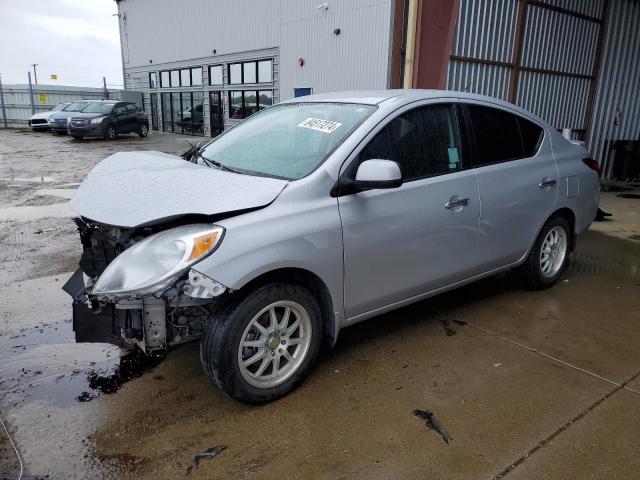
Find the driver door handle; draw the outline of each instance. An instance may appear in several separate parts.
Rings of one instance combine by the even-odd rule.
[[[558,182],[554,179],[543,179],[538,185],[541,189],[554,186]]]
[[[459,207],[463,207],[469,205],[471,199],[467,198],[461,198],[463,199],[454,200],[450,201],[445,204],[445,208],[449,209],[453,209]]]

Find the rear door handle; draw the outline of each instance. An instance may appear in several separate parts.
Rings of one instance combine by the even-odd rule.
[[[541,189],[549,187],[551,187],[557,184],[557,181],[554,179],[543,179],[538,185]]]
[[[448,202],[445,204],[445,208],[449,209],[453,209],[459,207],[463,207],[469,205],[471,199],[467,198],[461,198],[463,199],[452,200]]]

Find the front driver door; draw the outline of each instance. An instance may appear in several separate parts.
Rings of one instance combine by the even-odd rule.
[[[129,122],[126,104],[120,104],[115,107],[114,112],[115,119],[116,129],[118,133],[128,133]]]
[[[479,211],[479,197],[475,171],[465,168],[459,137],[456,110],[452,104],[433,104],[403,110],[384,125],[373,131],[353,161],[358,163],[371,158],[395,160],[400,166],[405,184],[396,189],[372,190],[339,197],[339,208],[343,227],[345,312],[348,318],[413,297],[469,277],[476,272]]]

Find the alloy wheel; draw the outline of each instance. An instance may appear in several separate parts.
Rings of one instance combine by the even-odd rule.
[[[542,275],[547,278],[551,278],[558,274],[564,263],[567,253],[568,242],[567,241],[567,234],[564,228],[560,226],[554,226],[547,234],[542,244],[540,255],[540,267]]]
[[[307,354],[311,343],[312,326],[309,314],[305,308],[293,301],[277,301],[264,308],[253,317],[247,326],[241,338],[238,351],[238,364],[243,378],[250,384],[259,388],[272,388],[287,380],[299,369]]]

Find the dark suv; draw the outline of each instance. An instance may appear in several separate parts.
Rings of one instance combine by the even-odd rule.
[[[102,137],[108,139],[115,139],[118,134],[135,133],[142,137],[146,137],[149,130],[148,117],[136,103],[105,100],[93,102],[80,113],[73,115],[68,125],[68,132],[73,138],[80,139],[84,137]]]

